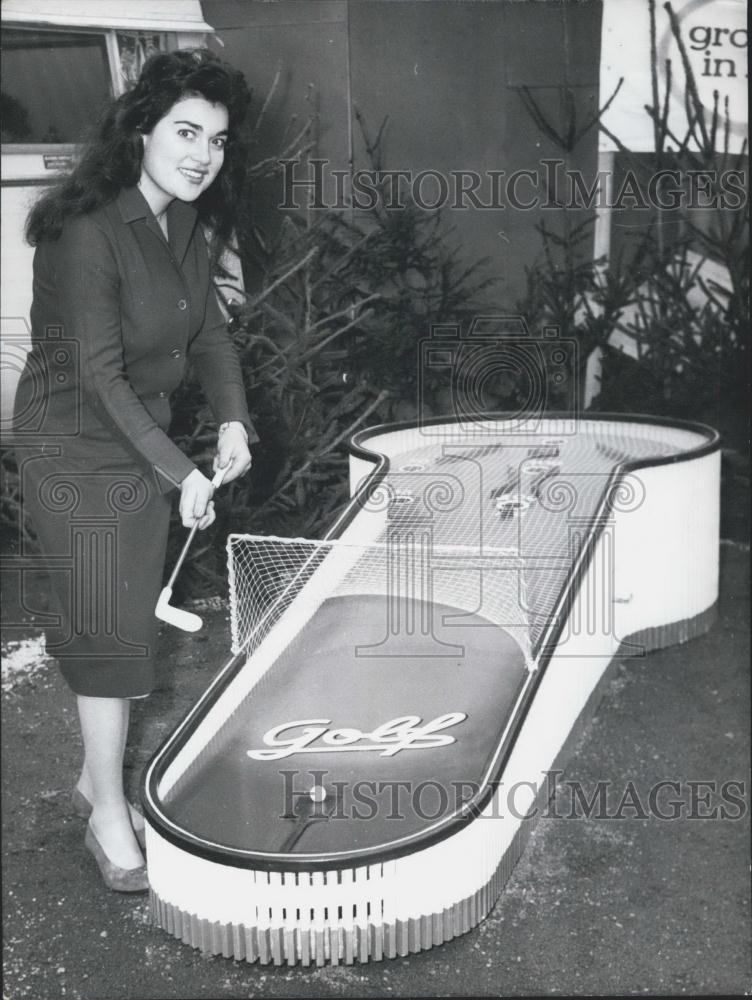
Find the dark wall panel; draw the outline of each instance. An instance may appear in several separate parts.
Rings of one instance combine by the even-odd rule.
[[[347,169],[349,153],[348,108],[347,0],[316,3],[305,0],[294,2],[260,3],[253,0],[203,0],[202,7],[207,22],[212,25],[224,46],[212,42],[212,48],[244,72],[254,94],[252,118],[258,114],[268,94],[278,68],[282,70],[280,83],[266,113],[257,145],[253,152],[255,161],[275,154],[281,150],[285,133],[294,117],[293,131],[313,115],[315,121],[313,133],[315,147],[311,154],[329,158],[338,169]],[[282,200],[282,185],[270,181],[258,184],[254,212],[258,224],[269,232],[279,227],[280,215],[277,206]]]
[[[597,109],[601,0],[357,0],[257,2],[253,0],[203,0],[204,15],[225,43],[225,57],[245,71],[255,91],[257,108],[266,94],[278,64],[283,66],[283,83],[271,107],[257,154],[274,154],[290,115],[318,114],[316,151],[338,169],[347,168],[352,130],[355,168],[368,166],[358,128],[350,117],[354,101],[373,134],[386,115],[390,119],[384,147],[386,168],[412,171],[435,170],[450,178],[451,171],[474,170],[483,177],[477,196],[488,203],[493,189],[487,171],[537,170],[543,175],[542,159],[561,156],[567,169],[580,169],[590,178],[595,175],[597,134],[594,128],[566,155],[535,126],[523,105],[518,88],[527,85],[560,133],[568,124],[562,88],[572,86],[578,127]],[[495,297],[499,307],[510,308],[524,290],[524,269],[541,250],[536,222],[555,223],[552,212],[509,207],[502,185],[502,208],[446,208],[446,224],[455,228],[452,242],[462,241],[467,260],[489,256],[491,273],[498,279]],[[259,190],[258,219],[268,227],[278,223],[279,188]],[[545,195],[523,180],[519,190],[524,196]],[[427,181],[423,194],[430,199],[438,189]]]
[[[512,2],[501,1],[458,3],[451,0],[364,0],[350,5],[350,29],[353,97],[372,127],[389,114],[386,165],[391,168],[477,171],[486,178],[488,171],[543,170],[540,160],[562,154],[532,123],[516,88],[523,84],[537,88],[536,95],[558,128],[563,128],[561,89],[567,80],[574,85],[577,116],[581,124],[597,102],[600,3]],[[496,298],[501,307],[510,307],[524,291],[524,268],[540,251],[540,238],[534,227],[542,212],[508,207],[501,209],[449,209],[446,218],[464,244],[468,260],[488,255],[497,284]],[[594,129],[568,159],[567,166],[595,173],[596,137]],[[492,182],[488,178],[477,192],[487,204]],[[530,185],[522,181],[518,189],[527,199],[534,195]],[[508,204],[502,186],[500,203]]]

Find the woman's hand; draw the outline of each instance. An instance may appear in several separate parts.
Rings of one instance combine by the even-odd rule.
[[[223,481],[225,483],[230,482],[246,473],[251,466],[251,457],[247,442],[247,434],[241,422],[231,422],[222,426],[218,436],[217,453],[215,457],[213,467],[215,472],[221,468],[226,470]]]
[[[181,491],[179,509],[183,525],[191,529],[197,521],[199,530],[203,530],[213,523],[215,519],[214,505],[212,499],[214,488],[210,480],[205,477],[198,469],[194,469],[190,474],[183,479],[180,485]]]

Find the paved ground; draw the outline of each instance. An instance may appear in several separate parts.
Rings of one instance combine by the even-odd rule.
[[[593,794],[598,781],[611,781],[604,817],[542,819],[495,910],[478,929],[432,952],[371,965],[318,970],[274,968],[203,957],[150,926],[146,901],[106,892],[90,856],[83,849],[83,823],[71,815],[67,798],[79,758],[73,700],[53,665],[22,673],[5,694],[3,708],[3,771],[5,998],[60,998],[175,998],[457,996],[568,994],[739,994],[751,991],[749,881],[749,548],[732,541],[723,545],[720,619],[708,635],[684,645],[620,664],[563,777]],[[134,793],[144,763],[226,658],[229,631],[225,611],[206,614],[207,626],[199,637],[165,632],[162,686],[151,699],[136,706],[127,782]],[[680,782],[678,794],[666,788],[656,804],[666,815],[673,797],[682,803],[678,819],[660,819],[650,809],[650,790],[661,780]],[[559,815],[569,816],[573,800],[569,785],[560,782],[555,804]],[[724,533],[744,537],[747,529],[734,511]],[[631,804],[618,808],[632,781]],[[727,818],[701,818],[714,810]]]

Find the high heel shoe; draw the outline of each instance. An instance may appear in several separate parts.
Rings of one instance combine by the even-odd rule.
[[[78,788],[74,787],[70,798],[71,806],[74,812],[79,818],[88,820],[90,818],[93,808],[92,804]],[[134,833],[142,851],[146,850],[146,840],[144,828],[136,829],[134,826]]]
[[[92,853],[98,865],[106,885],[113,891],[134,893],[148,891],[149,885],[146,866],[142,865],[134,869],[125,869],[116,865],[108,858],[92,830],[88,823],[84,843],[86,848]]]

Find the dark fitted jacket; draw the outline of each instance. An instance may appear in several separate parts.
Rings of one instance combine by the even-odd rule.
[[[217,422],[242,421],[252,443],[258,439],[249,418],[240,366],[210,280],[206,241],[193,206],[175,199],[167,209],[168,242],[141,192],[136,187],[122,190],[113,202],[87,215],[67,219],[60,240],[40,243],[34,257],[34,293],[31,313],[33,348],[17,393],[15,429],[20,444],[27,435],[37,444],[51,433],[50,442],[63,447],[63,463],[66,457],[106,469],[109,459],[119,466],[127,452],[142,468],[153,470],[163,493],[178,485],[196,466],[166,435],[171,416],[169,397],[183,379],[187,361],[192,362]],[[31,419],[39,409],[33,396],[45,393],[43,421]],[[33,376],[35,370],[46,372],[43,388]]]

